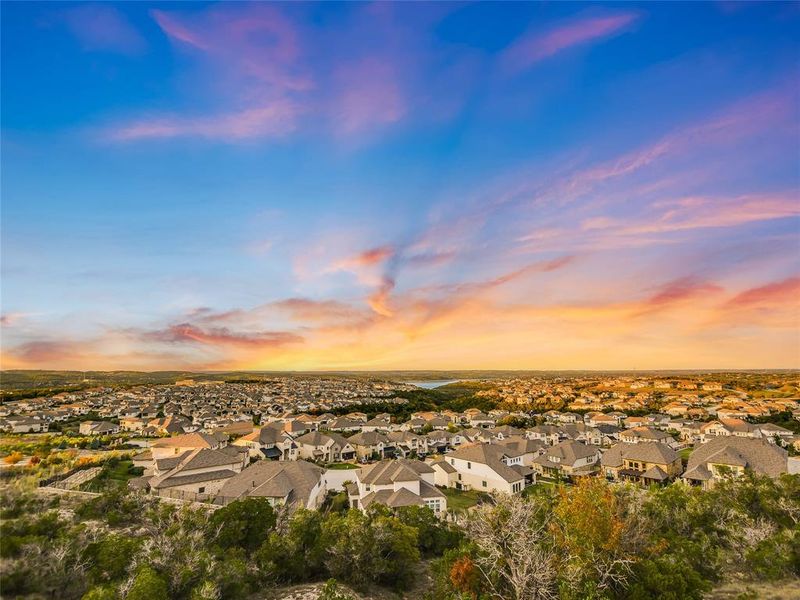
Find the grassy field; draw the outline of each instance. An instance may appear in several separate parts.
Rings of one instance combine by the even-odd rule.
[[[450,488],[437,488],[444,493],[447,498],[447,502],[448,510],[456,512],[461,512],[479,503],[481,493],[473,490],[469,491],[463,491]]]

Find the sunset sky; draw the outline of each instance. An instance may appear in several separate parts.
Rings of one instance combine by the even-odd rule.
[[[2,368],[88,369],[604,369],[800,367],[800,3],[541,4],[137,3],[120,4],[3,3],[2,12]]]

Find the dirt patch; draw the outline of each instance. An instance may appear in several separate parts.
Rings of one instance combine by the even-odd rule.
[[[715,589],[705,596],[709,600],[800,600],[800,578],[772,583],[747,584],[739,582],[726,584]]]

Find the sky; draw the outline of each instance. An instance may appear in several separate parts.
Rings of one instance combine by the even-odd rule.
[[[2,3],[1,191],[2,369],[250,370],[799,368],[800,360],[800,3],[202,3]]]

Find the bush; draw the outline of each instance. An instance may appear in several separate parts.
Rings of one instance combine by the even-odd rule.
[[[138,539],[120,535],[110,535],[87,546],[84,556],[90,563],[89,572],[95,582],[111,582],[121,580],[126,576],[128,567],[139,548],[141,544]]]
[[[169,600],[169,590],[166,580],[157,572],[149,566],[144,566],[139,570],[129,591],[125,596],[125,600]]]

